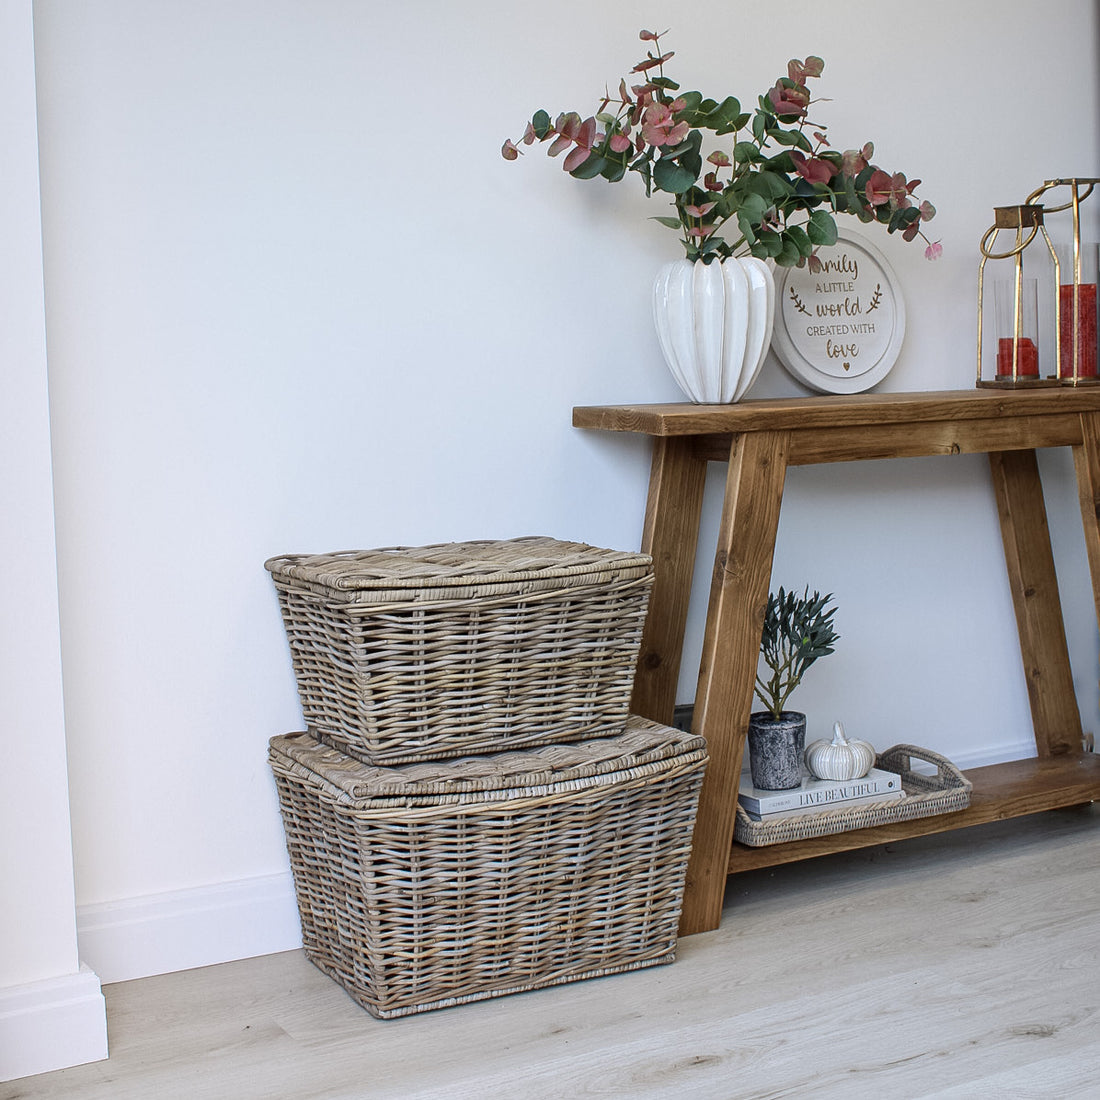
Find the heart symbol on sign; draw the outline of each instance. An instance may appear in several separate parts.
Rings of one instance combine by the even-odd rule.
[[[845,362],[843,365],[843,369],[846,371],[850,370],[850,363]]]

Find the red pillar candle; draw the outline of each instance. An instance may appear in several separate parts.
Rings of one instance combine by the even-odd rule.
[[[1078,286],[1078,297],[1077,353],[1074,357],[1074,347],[1073,284],[1063,284],[1059,287],[1060,337],[1060,352],[1059,375],[1062,379],[1075,377],[1074,364],[1076,357],[1076,378],[1097,378],[1097,287],[1095,283],[1083,283]]]
[[[1016,377],[1039,377],[1037,345],[1034,340],[1023,336],[1017,343]],[[1013,348],[1014,340],[1010,337],[1001,337],[998,342],[997,365],[997,379],[1013,378]]]

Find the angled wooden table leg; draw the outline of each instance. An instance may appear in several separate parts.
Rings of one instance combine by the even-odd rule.
[[[1034,449],[989,453],[1007,567],[1014,604],[1038,754],[1041,758],[1081,750],[1082,730],[1074,689],[1042,488]]]
[[[1100,413],[1082,413],[1081,418],[1083,442],[1073,450],[1084,532],[1098,622],[1100,622]]]
[[[698,457],[692,437],[655,438],[641,550],[654,558],[654,581],[640,651],[631,707],[633,713],[669,725],[672,721],[696,553],[707,463]]]
[[[733,837],[736,799],[745,738],[752,702],[762,627],[767,600],[790,441],[787,431],[760,431],[733,436],[709,602],[694,719],[694,731],[706,738],[710,758],[704,778],[687,879],[680,931],[684,935],[714,929],[719,925]]]

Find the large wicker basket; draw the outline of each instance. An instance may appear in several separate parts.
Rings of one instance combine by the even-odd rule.
[[[703,739],[633,717],[619,736],[479,757],[385,768],[362,764],[302,734],[273,738],[269,756],[278,787],[307,956],[373,1015],[386,1018],[672,961],[705,751]]]
[[[270,559],[266,564],[278,591],[305,720],[310,732],[323,741],[369,763],[390,764],[520,747],[619,732],[625,724],[652,576],[650,557],[540,537]]]

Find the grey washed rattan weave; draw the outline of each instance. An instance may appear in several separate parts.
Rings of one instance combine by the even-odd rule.
[[[314,736],[366,762],[389,764],[493,751],[618,732],[625,722],[652,578],[651,558],[542,537],[274,558],[265,563],[277,588],[305,720]]]
[[[703,739],[633,717],[619,736],[483,756],[386,768],[363,764],[302,734],[271,739],[270,760],[279,792],[307,956],[373,1015],[386,1018],[673,961],[698,793],[706,758]]]
[[[762,821],[753,820],[738,803],[735,823],[735,839],[745,845],[755,847],[788,842],[962,810],[969,806],[972,784],[950,760],[930,750],[907,744],[900,744],[877,755],[875,767],[900,774],[905,797],[891,801],[864,803],[845,809],[842,805],[819,811]],[[932,776],[913,769],[914,759],[935,765],[937,770]]]

